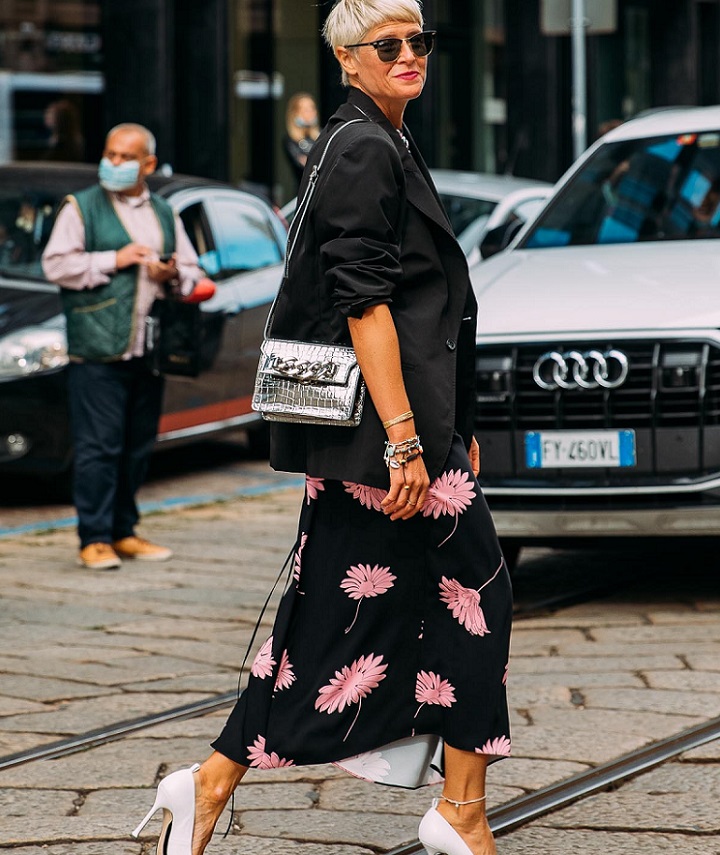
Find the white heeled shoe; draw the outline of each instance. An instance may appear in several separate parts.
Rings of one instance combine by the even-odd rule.
[[[424,815],[419,825],[418,836],[420,841],[429,855],[473,855],[471,850],[459,834],[452,826],[437,810],[439,799],[434,799],[431,807]]]
[[[163,779],[159,784],[153,806],[143,820],[131,834],[136,839],[158,809],[163,808],[163,823],[157,845],[157,855],[191,855],[195,813],[195,784],[193,773],[200,768],[198,763],[189,768],[177,771]]]

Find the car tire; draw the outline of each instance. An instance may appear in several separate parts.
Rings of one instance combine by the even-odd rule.
[[[500,544],[508,571],[512,576],[519,562],[522,545],[521,541],[509,538],[500,538]]]

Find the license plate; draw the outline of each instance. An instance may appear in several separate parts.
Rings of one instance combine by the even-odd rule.
[[[600,430],[598,431],[533,431],[525,433],[525,446],[526,466],[531,469],[554,468],[630,467],[636,465],[635,432],[631,430]]]

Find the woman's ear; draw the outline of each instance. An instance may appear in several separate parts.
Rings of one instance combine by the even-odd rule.
[[[357,69],[356,56],[354,52],[343,46],[338,46],[335,50],[335,54],[342,69],[350,78],[357,76]]]

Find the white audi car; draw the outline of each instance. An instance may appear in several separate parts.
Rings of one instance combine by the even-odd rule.
[[[720,154],[720,107],[663,110],[628,122],[599,139],[565,175],[538,216],[523,228],[505,250],[473,268],[472,278],[479,304],[477,347],[477,433],[483,452],[482,482],[510,561],[523,544],[567,545],[588,542],[589,538],[716,537],[720,534]]]

